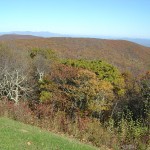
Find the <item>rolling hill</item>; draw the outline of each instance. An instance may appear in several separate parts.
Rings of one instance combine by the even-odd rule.
[[[138,39],[128,38],[126,40],[137,43],[144,46],[149,47],[150,47],[150,39],[144,39],[136,38]]]
[[[91,59],[99,59],[104,60],[116,66],[122,71],[129,71],[136,75],[137,74],[142,73],[148,70],[150,70],[150,48],[139,45],[132,42],[127,41],[123,40],[112,40],[85,38],[36,38],[32,36],[32,38],[22,38],[25,36],[21,36],[21,39],[13,38],[10,40],[2,41],[1,39],[1,43],[8,45],[8,47],[17,49],[22,50],[29,50],[35,47],[42,48],[48,48],[54,50],[60,57],[65,58],[75,58],[82,59],[80,58]],[[31,36],[27,36],[25,37],[29,37]]]
[[[45,31],[36,32],[30,31],[12,31],[10,32],[0,32],[0,35],[29,35],[33,36],[46,38],[55,37],[69,37],[76,38],[80,37],[85,38],[90,38],[105,39],[121,40],[125,40],[133,42],[147,47],[150,47],[150,39],[138,38],[128,38],[124,37],[124,38],[119,37],[117,38],[118,37],[108,36],[92,35],[83,35],[67,34],[62,34],[56,33]]]
[[[0,40],[9,40],[22,39],[32,39],[39,38],[41,37],[30,35],[26,35],[12,34],[4,34],[6,35],[1,35],[0,38]]]

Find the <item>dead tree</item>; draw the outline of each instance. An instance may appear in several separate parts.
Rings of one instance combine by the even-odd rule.
[[[0,82],[0,96],[3,97],[1,96],[5,96],[9,99],[12,100],[16,103],[18,103],[21,98],[25,99],[27,97],[30,90],[29,86],[28,88],[27,80],[27,76],[21,73],[22,72],[18,70],[14,70],[10,72],[6,69],[5,71],[4,69],[2,73],[1,71]]]
[[[43,81],[43,79],[46,73],[49,72],[49,67],[50,65],[48,60],[41,55],[38,55],[38,57],[37,55],[35,59],[34,57],[34,66],[35,66],[38,77],[38,81],[41,81],[39,82]]]
[[[27,58],[25,54],[26,53],[20,52],[17,50],[11,50],[4,47],[0,48],[0,97],[2,97],[4,96],[11,100],[12,100],[16,103],[18,103],[21,98],[25,99],[27,96],[30,90],[28,83],[29,81],[29,66]]]

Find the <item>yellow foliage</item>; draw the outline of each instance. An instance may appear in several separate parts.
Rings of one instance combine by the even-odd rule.
[[[40,101],[43,102],[50,101],[52,97],[52,93],[51,92],[43,91],[40,93]]]
[[[111,83],[107,81],[102,80],[101,82],[100,80],[100,86],[99,86],[101,90],[108,91],[113,90],[113,87]]]
[[[79,87],[76,89],[78,92],[86,94],[87,102],[88,102],[88,106],[90,110],[95,111],[108,110],[112,104],[112,100],[114,99],[113,87],[114,88],[112,84],[108,81],[103,80],[99,80],[96,75],[96,74],[88,70],[81,70],[83,69],[79,70],[77,77],[75,80],[75,83],[77,83]]]
[[[91,79],[96,79],[96,74],[94,72],[84,69],[80,69],[78,72],[78,77],[77,75],[78,78]]]

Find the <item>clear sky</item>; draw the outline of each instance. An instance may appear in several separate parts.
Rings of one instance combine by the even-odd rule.
[[[99,35],[121,37],[148,38],[150,38],[150,0],[0,0],[0,32],[15,31],[47,31],[56,33],[67,34],[92,35]]]

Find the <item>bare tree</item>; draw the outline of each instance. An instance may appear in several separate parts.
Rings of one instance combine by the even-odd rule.
[[[39,81],[43,81],[44,75],[48,72],[49,72],[50,61],[48,59],[44,58],[45,57],[41,55],[37,55],[34,59],[34,65],[36,69],[38,75],[38,79]]]
[[[29,87],[28,89],[27,82],[27,76],[26,76],[23,74],[18,70],[14,70],[10,72],[7,71],[7,69],[5,70],[3,70],[2,74],[1,72],[0,85],[0,96],[5,96],[10,99],[15,101],[15,103],[18,103],[20,98],[25,98],[27,96],[30,89]]]
[[[18,103],[21,98],[26,98],[30,90],[28,83],[29,81],[29,66],[27,58],[25,53],[21,52],[20,52],[17,50],[10,50],[5,47],[1,47],[0,50],[0,97],[5,96],[9,99],[15,101],[15,103]]]

